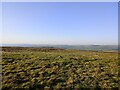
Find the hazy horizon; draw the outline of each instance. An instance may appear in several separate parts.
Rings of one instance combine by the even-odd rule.
[[[2,44],[32,44],[63,45],[118,45],[118,3],[116,2],[98,2],[100,3],[94,2],[89,2],[85,3],[81,2],[73,3],[75,2],[68,3],[70,2],[61,2],[57,3],[53,2],[49,3],[50,2],[30,2],[25,2],[13,3],[10,2],[6,3],[2,3],[3,24],[2,39]]]
[[[36,44],[26,43],[22,43],[20,44],[18,43],[14,44],[16,43],[10,44],[6,44],[8,43],[1,44],[0,42],[0,45],[109,45],[107,44]],[[117,44],[108,44],[111,45],[116,45],[119,46]]]

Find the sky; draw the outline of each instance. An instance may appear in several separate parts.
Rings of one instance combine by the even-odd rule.
[[[91,2],[62,2],[25,2],[9,2],[5,3],[5,1],[2,5],[2,43],[5,44],[51,44],[53,45],[60,44],[66,45],[64,44],[75,45],[92,45],[96,44],[103,45],[114,45],[118,44],[118,6],[117,2],[102,2],[104,3],[97,2],[99,3]]]

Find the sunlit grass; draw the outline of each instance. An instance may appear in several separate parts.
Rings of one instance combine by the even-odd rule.
[[[5,48],[4,50],[3,48],[2,59],[2,68],[3,78],[2,76],[3,82],[2,80],[3,89],[18,88],[27,88],[31,89],[44,88],[58,88],[56,89],[63,88],[116,88],[119,86],[118,83],[118,54],[115,52],[101,52],[89,51],[69,50],[61,50],[57,49],[53,50],[49,49],[39,50],[38,48],[34,49],[29,48],[15,49],[13,48],[9,49]]]

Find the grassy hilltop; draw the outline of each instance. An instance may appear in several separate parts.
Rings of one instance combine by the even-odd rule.
[[[73,89],[84,88],[118,88],[118,60],[118,53],[116,52],[100,52],[94,51],[74,50],[69,50],[50,48],[35,48],[7,47],[3,47],[2,50],[2,88],[3,90],[7,90],[17,88],[15,89],[23,88],[35,90],[48,89],[53,88],[54,90],[62,88],[69,88]]]

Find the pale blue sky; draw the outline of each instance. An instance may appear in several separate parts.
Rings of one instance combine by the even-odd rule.
[[[33,3],[25,2],[23,3],[2,3],[3,27],[3,35],[2,39],[3,43],[13,44],[75,44],[79,45],[78,44],[82,45],[89,44],[117,44],[118,42],[118,9],[117,2],[105,3],[92,3],[94,2],[89,3],[85,3],[81,2],[77,3],[45,3],[39,2]]]

